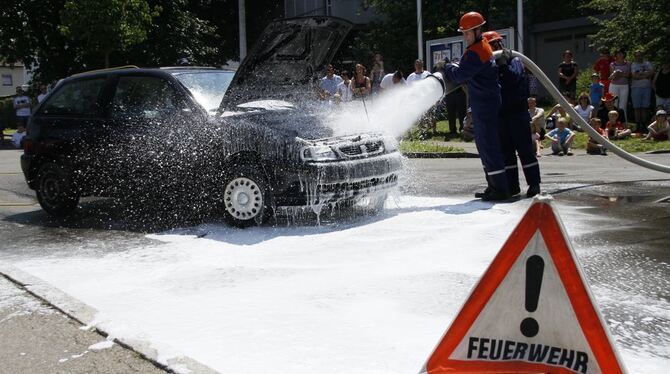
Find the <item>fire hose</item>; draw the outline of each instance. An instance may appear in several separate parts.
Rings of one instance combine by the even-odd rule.
[[[622,149],[602,136],[595,130],[582,118],[553,84],[543,71],[530,59],[524,55],[516,51],[511,51],[513,57],[518,57],[543,85],[549,93],[574,120],[578,123],[579,127],[589,134],[595,140],[609,151],[626,160],[640,166],[661,172],[670,173],[670,166],[663,165],[646,160],[631,154]],[[441,73],[437,72],[432,74],[441,83],[445,96],[457,89],[460,86],[444,79]],[[502,51],[494,51],[492,57],[497,58],[504,52]]]

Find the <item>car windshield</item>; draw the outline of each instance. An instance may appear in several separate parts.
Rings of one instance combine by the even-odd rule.
[[[183,84],[187,87],[199,104],[203,106],[208,112],[213,113],[218,109],[224,95],[234,76],[234,72],[230,71],[219,71],[207,71],[185,72],[174,73],[174,76]]]

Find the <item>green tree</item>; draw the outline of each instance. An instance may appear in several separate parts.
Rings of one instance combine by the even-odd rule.
[[[81,43],[87,50],[100,53],[104,56],[105,66],[109,68],[109,58],[111,53],[117,51],[125,51],[128,47],[146,41],[148,29],[152,23],[152,18],[157,15],[159,9],[151,10],[146,0],[67,0],[60,15],[62,23],[60,29],[63,34],[72,40]]]
[[[641,48],[654,63],[670,62],[670,44],[667,39],[670,34],[670,19],[667,15],[668,0],[592,0],[584,6],[586,7],[611,16],[606,19],[593,19],[601,28],[592,38],[596,45],[616,49],[621,48],[627,50]]]

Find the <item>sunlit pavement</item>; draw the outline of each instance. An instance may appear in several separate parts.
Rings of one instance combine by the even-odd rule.
[[[141,228],[105,212],[105,204],[83,204],[81,220],[63,222],[50,219],[33,205],[19,174],[1,178],[2,218],[3,246],[0,258],[97,309],[97,324],[114,335],[148,341],[167,356],[184,354],[222,372],[263,370],[269,363],[284,372],[415,372],[419,369],[474,284],[528,206],[529,200],[494,205],[471,200],[471,192],[483,187],[479,159],[452,160],[410,160],[403,188],[405,196],[388,202],[382,215],[357,217],[322,217],[320,226],[308,218],[299,221],[281,220],[274,226],[242,230],[233,229],[217,222],[187,223],[173,230],[145,234]],[[545,157],[541,161],[545,191],[553,192],[558,209],[618,347],[631,372],[661,373],[670,363],[670,307],[666,295],[670,278],[667,219],[670,182],[665,174],[644,170],[614,156],[606,157],[579,155],[569,158]],[[669,165],[669,155],[644,156]],[[5,155],[2,150],[2,169],[13,167]],[[7,204],[13,199],[25,205]]]

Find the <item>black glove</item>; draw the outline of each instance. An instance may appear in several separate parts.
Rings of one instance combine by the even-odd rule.
[[[503,49],[501,55],[497,58],[496,59],[496,64],[499,66],[506,66],[510,63],[513,58],[512,51],[509,49]]]
[[[445,65],[449,63],[450,61],[449,59],[445,57],[444,59],[435,63],[433,67],[432,72],[440,72],[444,70]]]

